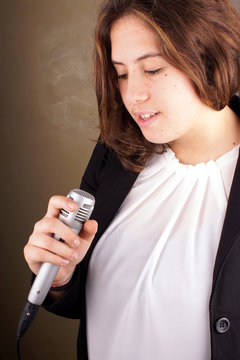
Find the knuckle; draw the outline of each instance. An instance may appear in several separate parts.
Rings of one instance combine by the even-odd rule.
[[[29,244],[28,243],[24,246],[23,251],[24,257],[27,258],[28,256]]]
[[[37,257],[38,257],[38,261],[43,263],[44,262],[46,261],[46,256],[44,251],[40,250],[39,251]]]
[[[56,195],[52,195],[49,200],[49,204],[50,206],[54,204],[56,201],[57,196]]]
[[[40,247],[44,249],[48,249],[49,251],[50,247],[50,239],[47,237],[42,237],[41,240],[39,236],[40,246]]]
[[[43,220],[40,220],[36,222],[34,226],[34,230],[33,228],[34,232],[37,232],[39,229],[41,225],[42,221]]]
[[[46,216],[46,217],[43,218],[41,222],[41,226],[44,232],[52,232],[54,225],[55,227],[56,220],[55,218],[51,218]]]
[[[38,248],[36,255],[36,257],[37,261],[42,263],[48,261],[49,254],[48,250],[42,249],[43,248]]]
[[[26,252],[27,250],[28,252],[28,250],[30,246],[34,245],[35,241],[35,232],[33,232],[30,236],[27,243],[24,248]]]
[[[58,197],[57,195],[53,195],[49,200],[47,210],[47,215],[50,212],[54,211],[54,209],[55,209],[58,202],[58,200],[57,202]]]
[[[50,239],[45,239],[45,248],[52,253],[55,253],[56,252],[55,241],[53,238],[48,238]]]

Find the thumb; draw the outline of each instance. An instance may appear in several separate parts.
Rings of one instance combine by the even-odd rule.
[[[87,241],[92,241],[98,229],[98,223],[94,220],[89,220],[85,222],[82,230],[79,235],[80,238]]]

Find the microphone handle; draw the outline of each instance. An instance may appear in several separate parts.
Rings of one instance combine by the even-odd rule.
[[[41,305],[46,297],[52,285],[55,278],[60,267],[60,266],[46,262],[41,265],[41,266],[37,276],[36,277],[33,283],[28,296],[28,301],[32,304],[37,305]],[[81,230],[83,223],[80,229],[76,229],[72,228],[72,229],[77,235]],[[54,234],[53,237],[58,240],[61,238]]]

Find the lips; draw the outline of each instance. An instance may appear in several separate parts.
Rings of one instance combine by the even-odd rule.
[[[151,125],[157,118],[159,114],[159,112],[150,112],[147,111],[143,112],[136,112],[134,113],[136,122],[137,122],[140,127],[145,127]]]
[[[139,115],[143,120],[148,119],[152,116],[153,116],[157,113],[154,112],[152,113],[148,113],[140,115]]]

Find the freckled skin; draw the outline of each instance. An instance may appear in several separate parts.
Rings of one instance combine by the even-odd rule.
[[[159,118],[149,129],[142,129],[144,135],[150,141],[158,143],[163,143],[176,140],[176,134],[180,134],[184,135],[195,127],[198,122],[193,120],[197,114],[203,113],[207,107],[199,100],[187,76],[171,65],[162,57],[151,59],[137,63],[133,61],[144,53],[152,52],[161,53],[161,48],[159,39],[157,34],[145,24],[142,20],[132,16],[128,16],[116,21],[112,28],[111,34],[112,46],[112,58],[122,62],[125,66],[116,66],[118,73],[127,72],[128,78],[119,80],[119,88],[124,104],[134,119],[134,111],[139,111],[143,110],[150,111],[157,111],[160,113]],[[151,77],[144,74],[145,68],[155,68],[160,66],[164,70],[157,75]],[[158,137],[159,130],[165,134],[165,137]],[[128,49],[127,53],[123,49]]]
[[[229,140],[227,147],[232,146],[234,137],[235,143],[239,143],[240,131],[236,117],[228,106],[221,111],[216,111],[204,104],[196,93],[189,78],[182,72],[170,64],[161,56],[162,51],[158,34],[141,19],[133,15],[129,15],[121,18],[113,23],[111,31],[112,59],[119,77],[119,90],[124,104],[134,120],[138,123],[145,138],[154,143],[172,143],[177,156],[184,162],[193,163],[197,161],[207,159],[224,151],[222,147]],[[138,116],[138,112],[147,114],[158,113],[149,126],[140,126]],[[152,54],[152,56],[143,57],[147,54]],[[202,145],[204,142],[204,150]]]

